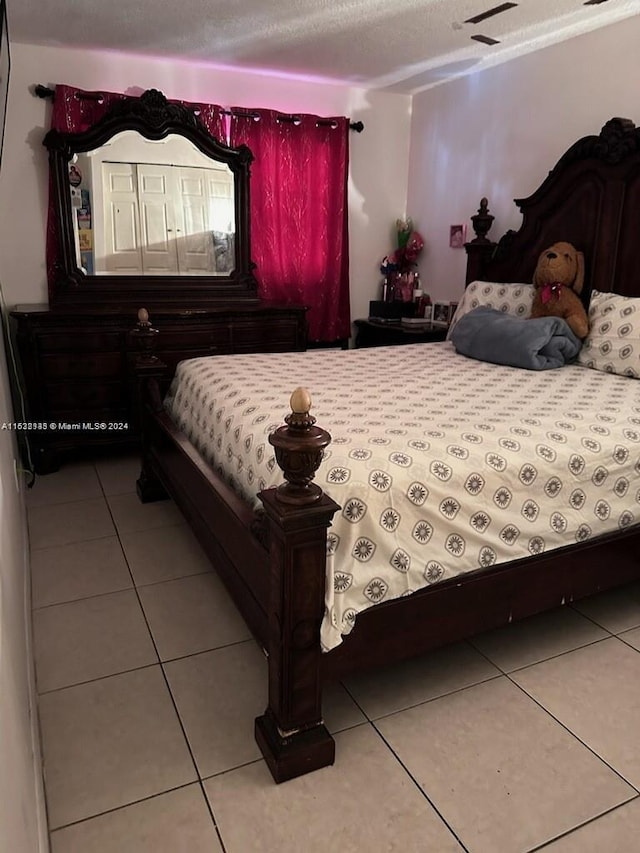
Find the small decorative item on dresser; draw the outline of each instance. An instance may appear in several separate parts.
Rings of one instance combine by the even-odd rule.
[[[440,325],[448,325],[451,317],[450,308],[450,303],[437,301],[433,304],[433,323]]]

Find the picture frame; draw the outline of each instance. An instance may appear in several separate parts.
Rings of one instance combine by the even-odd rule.
[[[462,224],[458,224],[456,225],[451,225],[450,227],[449,244],[451,248],[463,249],[466,241],[466,225]]]
[[[10,68],[10,54],[7,23],[7,19],[6,0],[0,0],[0,165],[2,160],[2,155],[6,114],[8,95],[8,91]]]
[[[451,315],[449,302],[440,302],[437,301],[433,303],[432,323],[436,324],[443,325],[449,325]]]

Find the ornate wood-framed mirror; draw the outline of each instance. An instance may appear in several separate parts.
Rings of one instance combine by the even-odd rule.
[[[49,152],[56,220],[57,244],[50,298],[52,306],[87,305],[203,305],[222,302],[257,301],[257,287],[251,257],[249,206],[251,151],[245,146],[230,148],[212,136],[191,108],[168,101],[161,92],[151,89],[136,97],[125,97],[113,103],[102,118],[84,132],[72,133],[50,130],[43,141]]]

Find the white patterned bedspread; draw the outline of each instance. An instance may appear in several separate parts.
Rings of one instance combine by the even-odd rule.
[[[165,406],[207,462],[258,508],[257,491],[283,482],[267,435],[283,423],[292,390],[299,384],[309,389],[317,422],[333,437],[315,481],[341,505],[328,535],[326,611],[321,633],[323,648],[334,648],[352,628],[357,613],[383,600],[398,597],[460,573],[534,554],[636,523],[640,514],[640,381],[572,365],[555,370],[529,371],[479,362],[456,354],[450,342],[357,350],[207,357],[180,363]]]

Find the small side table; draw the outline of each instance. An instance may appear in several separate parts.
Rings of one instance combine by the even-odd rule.
[[[415,328],[404,326],[399,322],[378,321],[374,318],[367,319],[356,319],[354,323],[357,329],[355,341],[356,348],[444,341],[447,335],[448,327],[440,325],[429,324]]]

